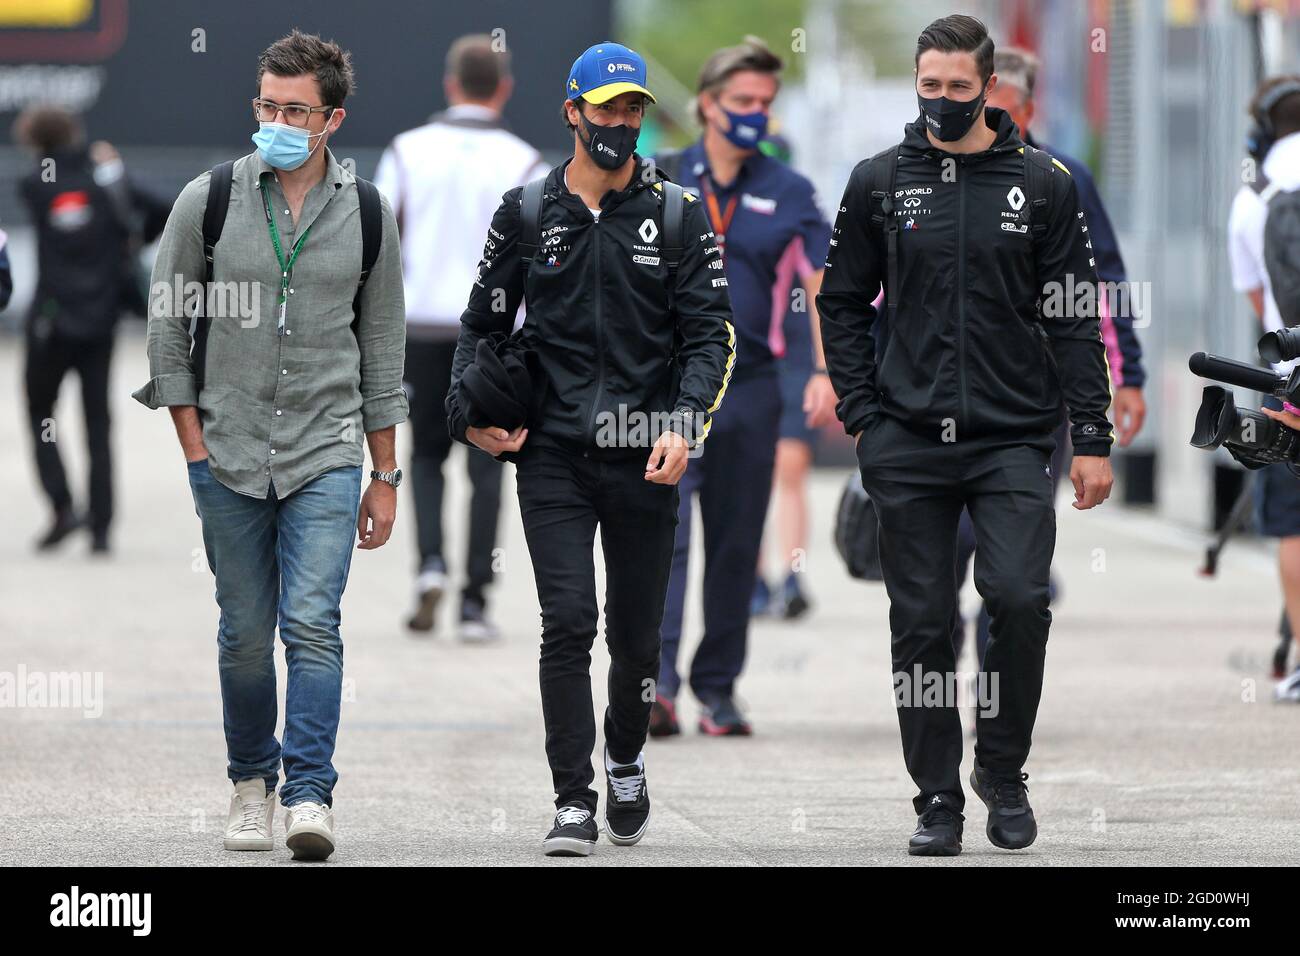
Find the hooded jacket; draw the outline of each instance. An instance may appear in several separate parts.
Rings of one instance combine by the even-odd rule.
[[[818,306],[828,370],[838,398],[837,413],[849,434],[859,433],[876,414],[887,414],[924,431],[954,425],[956,439],[988,435],[1040,437],[1058,425],[1062,398],[1068,410],[1076,454],[1106,456],[1111,443],[1107,370],[1096,310],[1075,295],[1098,280],[1086,222],[1070,172],[1055,161],[1049,173],[1045,232],[1037,237],[1017,224],[1026,199],[1023,145],[1007,112],[986,107],[984,120],[997,134],[989,150],[973,154],[950,154],[932,146],[919,119],[906,127],[895,174],[893,215],[899,219],[896,328],[886,328],[872,305],[887,275],[883,229],[872,225],[871,164],[882,157],[863,161],[853,170],[838,213]]]

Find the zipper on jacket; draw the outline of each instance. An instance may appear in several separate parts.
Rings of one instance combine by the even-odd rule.
[[[958,435],[964,437],[969,420],[965,359],[965,316],[966,304],[965,263],[966,259],[965,240],[966,223],[965,214],[965,184],[967,176],[966,163],[959,158],[960,167],[958,174],[959,196],[957,248],[957,292],[958,296],[957,351],[959,401],[956,426]]]
[[[599,237],[601,218],[595,218],[593,237],[595,249],[594,265],[595,269],[595,310],[597,365],[597,378],[588,424],[588,450],[584,452],[584,457],[588,457],[590,448],[595,442],[596,431],[595,422],[603,389],[603,382],[605,370],[605,358],[603,340],[602,291],[601,256],[601,241]]]

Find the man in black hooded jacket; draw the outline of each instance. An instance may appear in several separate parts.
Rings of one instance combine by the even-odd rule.
[[[1023,774],[1037,710],[1050,620],[1048,576],[1056,533],[1049,459],[1062,398],[1069,411],[1075,455],[1071,471],[1076,509],[1089,509],[1107,498],[1111,485],[1108,379],[1096,308],[1097,278],[1086,224],[1069,171],[1044,153],[1025,147],[1007,113],[983,105],[994,85],[992,42],[980,21],[956,14],[932,23],[919,37],[916,55],[920,119],[907,127],[903,143],[855,168],[840,208],[818,305],[827,363],[845,430],[856,437],[861,476],[880,517],[880,558],[890,601],[894,680],[906,765],[919,790],[913,804],[920,818],[908,850],[916,856],[960,853],[964,800],[959,774],[963,748],[951,636],[956,618],[955,538],[962,507],[968,508],[977,534],[975,581],[991,613],[991,637],[980,676],[973,788],[990,810],[986,833],[997,847],[1026,848],[1037,835]],[[887,303],[880,318],[871,304],[883,284]]]

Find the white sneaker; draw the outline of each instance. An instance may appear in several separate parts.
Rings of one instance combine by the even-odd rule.
[[[265,782],[261,777],[237,782],[232,796],[224,840],[224,849],[232,851],[268,851],[273,849],[272,824],[276,800],[275,794],[266,792]]]
[[[408,621],[408,628],[418,633],[426,633],[432,631],[436,625],[437,607],[448,587],[448,577],[442,570],[430,569],[421,572],[416,582],[417,606],[415,611]]]
[[[1274,691],[1274,698],[1277,703],[1300,703],[1300,666],[1276,685]]]
[[[325,860],[334,852],[333,815],[332,809],[314,801],[306,800],[286,808],[285,824],[287,832],[286,843],[295,860],[318,861]]]

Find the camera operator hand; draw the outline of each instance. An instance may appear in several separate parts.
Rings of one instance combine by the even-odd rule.
[[[1293,430],[1300,431],[1300,415],[1287,410],[1279,411],[1266,407],[1261,407],[1261,411],[1267,416],[1277,421],[1287,427]]]
[[[1113,484],[1113,477],[1108,457],[1098,456],[1075,456],[1070,471],[1070,477],[1075,489],[1075,500],[1072,504],[1075,509],[1087,510],[1105,501],[1109,495]]]

